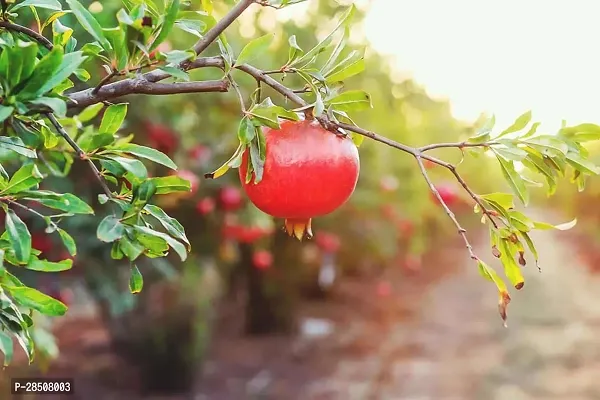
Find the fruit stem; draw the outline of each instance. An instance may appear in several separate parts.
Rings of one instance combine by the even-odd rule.
[[[293,236],[302,241],[305,236],[309,239],[312,239],[313,236],[311,224],[312,220],[310,218],[306,219],[285,219],[285,230],[289,236]]]

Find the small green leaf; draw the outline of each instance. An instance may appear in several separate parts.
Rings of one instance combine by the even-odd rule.
[[[131,293],[135,294],[140,293],[143,287],[143,277],[137,266],[134,263],[131,268],[131,274],[129,284],[130,289]]]
[[[506,321],[506,311],[507,307],[511,300],[505,283],[496,272],[495,270],[488,266],[481,260],[477,260],[478,264],[478,268],[481,275],[485,278],[495,283],[498,290],[499,296],[499,312],[503,320]]]
[[[102,47],[106,50],[110,50],[111,46],[110,44],[104,35],[101,26],[91,13],[76,0],[66,0],[66,1],[76,18],[82,26],[95,40],[99,42]]]
[[[30,189],[31,187],[35,186],[43,180],[43,176],[35,164],[26,164],[14,173],[7,185],[2,191],[1,193],[5,194],[9,194],[18,193],[24,190]]]
[[[154,205],[147,205],[143,208],[160,222],[162,226],[166,229],[169,234],[176,238],[181,240],[188,245],[188,250],[192,249],[186,235],[184,227],[174,218],[170,217],[166,212],[159,207]]]
[[[56,88],[77,70],[86,58],[81,51],[67,53],[64,56],[61,63],[50,79],[49,79],[37,90],[36,94],[40,95]],[[34,76],[37,70],[37,66],[34,72]]]
[[[31,235],[26,225],[12,209],[5,208],[6,218],[6,229],[11,247],[14,250],[16,259],[20,264],[26,264],[31,256],[31,247],[32,249]]]
[[[550,224],[542,222],[534,222],[534,225],[535,229],[542,230],[557,229],[563,231],[572,229],[577,223],[577,219],[573,219],[572,221],[566,223],[555,225]]]
[[[496,192],[498,193],[492,193],[479,196],[485,200],[489,200],[494,202],[505,209],[509,209],[514,208],[514,195],[507,193],[502,193]]]
[[[536,265],[539,269],[539,257],[538,252],[532,240],[528,234],[529,233],[523,232],[519,232],[518,235],[522,237],[527,245],[530,251],[534,257],[536,264]]]
[[[265,35],[258,38],[254,39],[247,43],[240,53],[236,60],[235,65],[240,65],[248,63],[261,56],[265,53],[271,44],[274,38],[274,33],[270,33]]]
[[[189,75],[185,72],[179,68],[170,66],[164,66],[159,68],[161,70],[167,73],[177,80],[185,81],[189,81],[190,79]]]
[[[180,256],[181,261],[185,261],[187,257],[187,253],[186,248],[182,243],[176,240],[170,236],[164,233],[156,231],[150,228],[142,226],[135,226],[134,229],[139,232],[145,234],[156,237],[162,239],[169,244],[169,246]]]
[[[504,267],[505,274],[510,281],[513,286],[518,290],[522,288],[524,284],[524,279],[522,275],[520,267],[515,260],[514,255],[510,248],[507,240],[502,240],[500,243],[501,260]]]
[[[519,131],[523,129],[528,125],[532,118],[532,111],[527,111],[516,119],[514,123],[506,129],[499,134],[496,138],[499,138],[508,134],[513,133]]]
[[[99,132],[102,133],[108,133],[113,134],[117,132],[121,126],[126,116],[127,112],[127,103],[122,103],[118,104],[110,105],[105,111],[100,125]]]
[[[501,167],[502,173],[511,188],[519,198],[524,205],[527,205],[529,201],[529,193],[525,185],[525,183],[519,174],[515,169],[512,161],[507,161],[500,157],[497,157],[498,163],[499,161]]]
[[[62,241],[65,246],[65,247],[71,256],[75,256],[77,253],[76,244],[74,240],[70,234],[64,230],[59,228],[58,232]]]
[[[191,185],[189,181],[178,176],[173,175],[173,176],[150,178],[156,186],[156,194],[166,194],[176,192],[189,192],[191,189]]]
[[[62,10],[61,3],[57,0],[25,0],[18,3],[11,7],[9,11],[14,12],[21,8],[28,6],[33,6],[37,8],[41,8],[53,10],[58,11]]]
[[[59,272],[68,270],[72,268],[73,260],[69,259],[62,260],[58,262],[51,262],[46,260],[34,259],[28,263],[26,267],[27,269],[42,272]]]
[[[566,156],[567,162],[574,168],[579,171],[595,175],[597,175],[600,171],[598,167],[588,160],[584,159],[581,155],[574,152],[568,152]]]
[[[241,119],[238,129],[238,137],[241,143],[245,144],[249,144],[253,140],[255,136],[255,128],[251,121],[246,117]]]
[[[326,82],[331,83],[345,80],[353,76],[357,75],[365,70],[365,65],[364,58],[361,58],[348,65],[326,77]]]
[[[345,92],[333,98],[326,101],[325,104],[334,108],[337,110],[349,112],[350,111],[358,111],[363,110],[368,108],[372,108],[371,98],[369,94],[361,90],[354,90]]]
[[[18,98],[22,100],[27,100],[32,99],[44,93],[43,89],[48,81],[53,81],[53,78],[62,62],[63,58],[63,49],[60,47],[54,47],[54,49],[47,54],[37,63],[31,76],[24,84],[21,90],[16,91]]]
[[[223,175],[231,168],[237,168],[241,165],[243,153],[248,146],[241,143],[240,144],[230,159],[228,160],[221,166],[216,170],[214,172],[205,174],[204,177],[207,179],[216,179]]]
[[[507,160],[518,161],[522,161],[529,154],[524,150],[512,144],[509,144],[503,147],[495,146],[491,148],[494,153],[501,156]]]
[[[61,118],[65,116],[67,111],[67,106],[65,101],[59,98],[51,97],[40,97],[29,102],[32,104],[37,105],[44,106],[52,110],[56,116]]]
[[[252,168],[254,176],[254,184],[258,184],[262,181],[264,170],[265,159],[261,156],[257,141],[256,139],[250,143],[249,151],[250,157],[250,161],[252,165]]]
[[[11,116],[14,110],[14,107],[10,106],[6,106],[0,105],[0,122],[2,122],[4,121]]]
[[[285,64],[289,64],[291,63],[299,57],[301,57],[304,52],[301,47],[297,44],[297,40],[295,35],[293,35],[289,37],[288,42],[290,46],[288,54],[288,62]]]
[[[138,178],[143,179],[147,178],[148,173],[146,168],[140,160],[113,155],[108,154],[103,156],[109,159],[114,161],[121,167],[126,171],[131,173]]]
[[[104,28],[103,33],[113,49],[110,53],[111,64],[119,71],[123,70],[127,67],[129,60],[129,51],[127,45],[127,38],[126,36],[127,30],[120,26],[113,28]]]
[[[29,287],[5,287],[16,301],[16,302],[25,307],[33,309],[45,315],[52,316],[60,316],[64,315],[68,308],[65,304],[37,290]]]
[[[81,122],[87,122],[91,120],[97,116],[104,106],[104,104],[102,103],[98,103],[89,106],[85,108],[77,115],[77,119]]]
[[[0,331],[0,350],[4,355],[4,360],[3,364],[6,368],[11,362],[13,357],[14,352],[13,341],[11,337],[1,330]]]
[[[99,225],[97,231],[97,235],[98,239],[104,242],[113,242],[119,239],[123,236],[124,232],[124,226],[117,217],[113,215],[109,215],[102,220]]]
[[[116,146],[112,146],[107,150],[119,150],[117,151],[128,153],[135,156],[147,159],[154,162],[165,166],[173,170],[177,170],[177,166],[168,156],[164,154],[159,151],[152,148],[131,143],[124,143]]]
[[[37,190],[33,191],[22,191],[16,195],[23,199],[36,201],[47,207],[59,210],[74,214],[94,214],[94,210],[89,205],[72,193],[67,193],[61,194],[44,190]]]

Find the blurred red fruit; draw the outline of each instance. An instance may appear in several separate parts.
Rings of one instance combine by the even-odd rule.
[[[239,242],[244,243],[252,243],[272,233],[273,231],[259,227],[241,227],[238,233],[238,237],[237,238]]]
[[[261,270],[265,270],[271,267],[273,260],[272,254],[266,250],[261,250],[254,253],[252,260],[253,264],[257,269]]]
[[[426,169],[432,169],[436,164],[429,160],[424,160],[423,164]]]
[[[215,203],[213,199],[209,197],[208,197],[201,199],[196,205],[196,210],[202,215],[206,215],[214,211],[215,207]]]
[[[382,177],[380,181],[380,187],[382,191],[387,192],[392,192],[396,190],[399,186],[399,182],[397,178],[395,176],[391,175],[387,175],[387,176]]]
[[[172,155],[177,148],[179,140],[175,132],[167,126],[153,123],[148,121],[144,121],[143,126],[146,131],[149,142],[152,147],[168,155]]]
[[[390,296],[392,292],[392,288],[390,283],[385,281],[384,282],[380,282],[377,286],[376,291],[377,296],[382,297],[388,297]]]
[[[74,299],[74,295],[73,291],[69,288],[64,288],[59,290],[55,298],[63,303],[68,306],[72,304]]]
[[[411,273],[415,273],[420,271],[422,267],[422,261],[421,257],[413,255],[409,255],[406,259],[404,263],[404,270],[407,272]]]
[[[195,146],[189,150],[188,155],[196,164],[202,165],[209,161],[212,154],[212,152],[210,148],[206,146],[200,144]]]
[[[385,218],[390,219],[388,220],[393,220],[397,218],[396,212],[394,206],[390,204],[385,204],[381,206],[381,210]]]
[[[408,220],[403,220],[398,223],[398,228],[400,232],[403,236],[409,237],[413,235],[414,229],[414,225],[412,221]]]
[[[458,197],[454,187],[447,185],[440,185],[436,187],[436,188],[442,199],[446,205],[450,206],[455,204],[458,199]],[[438,200],[436,196],[432,193],[431,194],[432,198],[437,202]]]
[[[242,203],[242,199],[241,192],[238,188],[231,186],[226,186],[220,190],[219,195],[219,204],[222,209],[226,211],[235,211],[241,207]]]
[[[341,242],[338,236],[332,233],[320,231],[316,235],[315,239],[318,246],[324,251],[328,253],[334,253],[338,251],[341,245]]]
[[[200,180],[196,174],[195,174],[191,171],[183,169],[184,170],[181,170],[177,171],[177,176],[186,180],[190,182],[191,190],[188,195],[192,195],[196,193],[198,189],[200,184]]]
[[[40,251],[45,255],[51,251],[53,247],[52,240],[46,234],[42,233],[34,233],[31,238],[32,242],[32,247]]]

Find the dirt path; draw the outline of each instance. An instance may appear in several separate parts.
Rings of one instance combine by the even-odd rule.
[[[481,278],[472,262],[466,258],[463,267],[430,288],[418,311],[418,317],[408,323],[404,321],[394,326],[380,343],[377,350],[367,358],[342,360],[333,375],[322,381],[312,384],[306,394],[307,399],[449,400],[499,400],[560,399],[569,400],[600,399],[600,276],[591,276],[579,262],[567,240],[568,232],[534,234],[541,256],[542,274],[532,265],[525,268],[526,285],[522,292],[514,293],[509,312],[509,329],[503,328],[497,310],[495,287]],[[476,252],[484,258],[489,252],[483,239]],[[538,219],[551,222],[561,222],[560,218],[544,213]],[[407,348],[414,350],[409,358],[405,354]],[[490,256],[487,261],[496,265]]]

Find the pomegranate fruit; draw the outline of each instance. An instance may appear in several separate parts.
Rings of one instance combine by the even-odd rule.
[[[341,242],[338,236],[332,233],[324,232],[319,232],[316,236],[316,241],[318,246],[324,251],[328,253],[334,253],[338,251],[341,244]]]
[[[196,210],[202,215],[206,215],[214,211],[215,207],[215,203],[213,199],[209,197],[207,197],[198,201],[196,205]]]
[[[242,197],[240,191],[235,187],[230,186],[226,186],[220,190],[219,195],[219,203],[221,208],[226,211],[234,211],[240,208],[242,204]]]
[[[206,163],[210,158],[212,154],[210,147],[198,144],[188,151],[188,155],[192,161],[193,161],[197,164],[202,165]]]
[[[45,255],[51,251],[53,247],[53,243],[49,236],[42,233],[34,233],[31,238],[32,247],[38,250]]]
[[[390,283],[386,281],[381,281],[383,282],[379,282],[376,288],[376,292],[378,297],[388,297],[391,295],[392,291],[392,287]]]
[[[423,163],[425,168],[428,169],[428,170],[434,168],[436,164],[429,160],[424,160]]]
[[[445,185],[440,185],[436,187],[438,192],[444,203],[449,206],[453,205],[457,202],[458,198],[457,194],[453,186]],[[438,200],[436,196],[432,193],[431,194],[432,198],[437,202]]]
[[[265,250],[259,250],[253,254],[252,261],[254,267],[260,270],[265,270],[271,267],[273,260],[273,256],[269,251]]]
[[[179,141],[177,135],[167,126],[153,123],[148,121],[144,121],[143,126],[146,131],[149,142],[152,147],[168,155],[172,155],[176,149]]]
[[[258,209],[272,216],[285,219],[285,231],[300,240],[305,236],[312,238],[311,221],[313,217],[323,216],[334,211],[347,201],[354,191],[358,180],[360,167],[358,150],[350,138],[333,134],[322,127],[316,120],[295,121],[282,122],[280,129],[265,128],[264,132],[266,143],[266,156],[262,180],[258,183],[254,183],[254,177],[248,184],[245,179],[249,160],[248,149],[244,154],[238,173],[243,187],[250,200]]]

